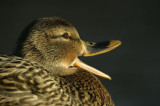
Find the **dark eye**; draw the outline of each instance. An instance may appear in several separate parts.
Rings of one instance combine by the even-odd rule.
[[[65,33],[61,36],[64,37],[65,39],[69,39],[69,37],[68,33]]]

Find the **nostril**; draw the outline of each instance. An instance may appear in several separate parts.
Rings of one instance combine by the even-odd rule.
[[[93,46],[96,44],[94,42],[90,42],[90,45]]]

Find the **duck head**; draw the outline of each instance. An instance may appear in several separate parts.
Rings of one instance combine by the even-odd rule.
[[[23,42],[19,44],[18,49],[20,56],[24,58],[38,63],[55,75],[63,76],[68,75],[70,75],[76,72],[77,68],[81,68],[94,74],[107,79],[111,79],[108,75],[103,73],[96,69],[84,63],[78,59],[78,56],[92,56],[110,51],[119,46],[122,43],[118,40],[108,41],[98,43],[88,42],[81,40],[77,31],[73,25],[64,19],[59,17],[49,17],[45,18],[42,18],[38,19],[32,23],[32,25],[26,29],[28,29],[27,33],[25,33],[25,38]]]

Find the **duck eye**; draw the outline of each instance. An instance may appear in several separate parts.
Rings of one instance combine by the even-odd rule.
[[[61,36],[64,37],[65,39],[69,39],[69,37],[68,33],[65,33]]]

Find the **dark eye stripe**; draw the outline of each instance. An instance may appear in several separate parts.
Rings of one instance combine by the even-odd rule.
[[[55,39],[61,37],[59,36],[50,36],[50,38]]]
[[[56,39],[62,37],[66,39],[74,40],[78,40],[76,39],[75,39],[68,35],[68,33],[63,33],[65,34],[59,35],[55,36],[57,35],[52,36],[48,36],[52,39]]]
[[[55,36],[57,35],[51,36],[49,37],[52,39],[54,39],[62,37],[66,39],[70,39],[70,35],[69,37],[68,33],[64,33],[63,35],[59,35]]]
[[[45,37],[53,39],[59,38],[61,36],[57,36],[53,35],[55,36],[49,35],[45,32],[43,33],[45,33]]]

